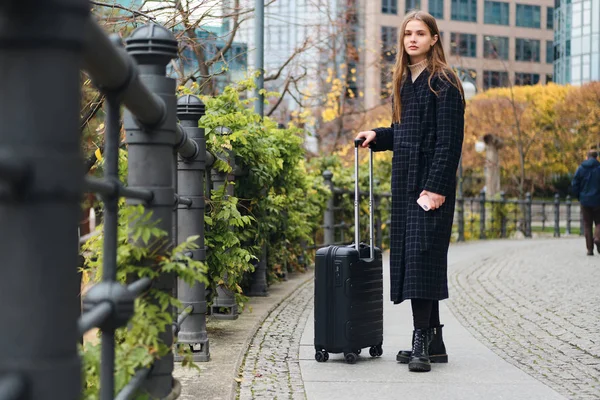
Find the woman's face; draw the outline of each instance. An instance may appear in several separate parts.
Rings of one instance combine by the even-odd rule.
[[[437,35],[432,36],[428,27],[423,21],[417,20],[412,20],[407,23],[404,33],[404,38],[403,43],[406,53],[409,55],[411,64],[418,63],[426,58],[427,54],[438,39]]]

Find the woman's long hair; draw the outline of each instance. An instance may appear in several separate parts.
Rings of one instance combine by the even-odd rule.
[[[423,11],[414,11],[407,13],[402,24],[398,45],[397,56],[393,76],[393,94],[394,98],[393,107],[393,122],[399,123],[401,118],[401,87],[407,75],[409,62],[409,56],[404,47],[404,38],[406,27],[409,21],[414,20],[422,21],[428,28],[432,37],[437,35],[438,39],[427,54],[428,64],[427,68],[430,73],[428,83],[432,92],[437,93],[432,87],[431,82],[433,77],[439,74],[443,75],[445,79],[459,90],[464,102],[464,92],[458,76],[449,67],[446,60],[438,27],[435,18],[428,13]]]

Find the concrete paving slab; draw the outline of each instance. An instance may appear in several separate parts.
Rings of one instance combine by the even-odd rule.
[[[389,261],[386,253],[384,259],[384,330],[383,357],[374,360],[363,353],[355,365],[349,365],[344,362],[342,355],[331,354],[328,362],[318,363],[314,360],[313,337],[313,320],[312,315],[308,320],[300,342],[299,362],[308,400],[359,399],[367,398],[394,399],[405,397],[402,393],[419,392],[419,398],[440,400],[497,399],[523,400],[528,399],[558,400],[564,397],[531,376],[504,360],[478,341],[469,331],[460,324],[444,302],[440,302],[440,314],[444,329],[444,338],[450,359],[450,364],[433,364],[431,373],[410,373],[406,365],[396,363],[395,356],[399,349],[409,348],[412,334],[412,318],[409,302],[394,306],[389,300]],[[452,246],[449,256],[450,268],[467,263],[472,259],[480,260],[491,253],[531,244],[526,242],[503,241],[499,242],[480,243],[475,246],[462,244]]]
[[[366,399],[399,399],[415,397],[425,400],[433,399],[438,400],[540,400],[558,400],[563,399],[550,389],[546,387],[541,388],[537,385],[507,383],[491,385],[487,385],[485,396],[482,397],[482,390],[480,384],[457,383],[450,385],[443,383],[429,382],[425,384],[421,383],[364,382],[359,385],[339,382],[305,382],[305,389],[309,399],[343,400]],[[413,396],[409,393],[418,393],[418,396]],[[351,385],[351,394],[348,392]]]

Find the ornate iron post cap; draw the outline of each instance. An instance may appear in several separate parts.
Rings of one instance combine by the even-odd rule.
[[[167,65],[171,59],[176,58],[178,53],[178,43],[171,31],[158,24],[150,23],[143,26],[136,28],[126,40],[126,51],[133,56],[139,64],[146,64]]]
[[[177,115],[179,120],[187,120],[196,121],[200,119],[205,113],[205,105],[200,98],[194,95],[188,95],[179,96],[177,103]]]

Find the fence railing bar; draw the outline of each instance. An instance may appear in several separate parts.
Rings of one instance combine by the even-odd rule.
[[[353,199],[354,195],[354,190],[347,189],[336,187],[333,188],[333,193],[336,194],[349,194]],[[374,197],[391,197],[391,193],[385,192],[381,193],[373,193]],[[358,193],[362,196],[366,196],[370,193],[367,191],[361,191]]]
[[[0,400],[19,400],[22,396],[25,389],[25,385],[24,381],[21,376],[15,374],[11,374],[0,378]]]
[[[184,251],[186,252],[176,254],[176,258],[181,256],[182,255],[186,257],[193,258],[194,253],[191,251]]]
[[[0,159],[0,180],[4,180],[9,182],[14,185],[19,185],[26,181],[30,173],[28,165],[19,160],[4,158]]]
[[[95,230],[95,231],[89,233],[81,236],[79,239],[79,244],[81,245],[85,243],[92,238],[96,236],[100,235],[101,232],[99,230]]]
[[[84,58],[84,68],[92,78],[94,84],[108,91],[116,92],[121,91],[124,105],[129,109],[139,122],[147,126],[155,126],[163,120],[166,113],[166,107],[162,99],[153,93],[140,81],[136,64],[132,57],[122,50],[117,48],[94,19],[90,18],[86,30]]]
[[[132,283],[127,286],[127,290],[133,294],[137,297],[138,296],[142,293],[146,291],[150,288],[152,284],[152,280],[148,277],[144,277]]]
[[[172,327],[173,331],[173,335],[176,336],[179,332],[181,325],[185,320],[193,311],[193,305],[189,305],[178,315],[177,320],[173,322]]]
[[[81,315],[78,321],[78,329],[80,337],[81,337],[86,333],[93,328],[98,326],[104,322],[111,315],[112,311],[112,304],[108,302],[104,302],[97,305],[90,310],[86,312]]]
[[[115,400],[129,400],[141,386],[144,381],[148,376],[151,368],[144,368],[139,370],[138,370],[125,387],[119,392],[115,398]]]
[[[115,357],[115,332],[114,328],[110,328],[102,331],[101,338],[101,352],[100,375],[100,400],[113,400],[115,381],[114,377]]]
[[[182,196],[176,194],[175,197],[175,203],[177,204],[181,204],[185,205],[189,207],[192,205],[192,199]]]
[[[152,191],[146,190],[128,188],[118,183],[109,181],[101,178],[89,177],[89,176],[85,178],[84,185],[85,191],[92,192],[107,196],[113,196],[117,195],[128,198],[142,200],[148,202],[152,201],[154,195]]]
[[[117,270],[117,256],[118,240],[117,236],[118,224],[118,206],[120,185],[118,181],[118,160],[120,125],[120,103],[117,93],[108,93],[105,100],[106,114],[105,151],[105,178],[115,183],[115,192],[103,196],[104,204],[104,218],[103,265],[102,278],[103,282],[112,283],[116,282]],[[100,387],[100,400],[112,400],[114,395],[115,380],[114,376],[115,356],[115,324],[111,324],[102,327],[101,342]],[[111,311],[110,316],[113,316]]]
[[[195,160],[200,150],[198,144],[193,140],[189,138],[185,130],[181,125],[177,124],[176,135],[176,142],[175,149],[182,158],[187,161],[191,161]]]

